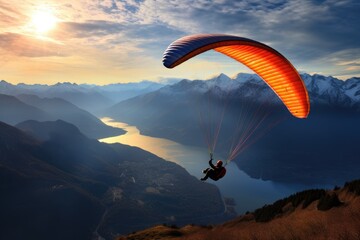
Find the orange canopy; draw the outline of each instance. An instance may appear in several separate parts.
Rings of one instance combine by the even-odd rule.
[[[163,59],[163,63],[167,68],[172,68],[197,55],[211,49],[224,54],[240,62],[250,68],[262,78],[279,97],[294,117],[306,118],[310,110],[310,103],[306,87],[297,71],[289,61],[277,51],[266,45],[253,40],[235,36],[214,34],[199,34],[184,37],[177,40],[170,45],[164,53]]]

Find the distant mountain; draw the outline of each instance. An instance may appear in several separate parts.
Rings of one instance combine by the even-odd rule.
[[[216,214],[216,222],[230,218],[224,214],[224,206],[218,189],[210,184],[203,183],[191,176],[181,167],[173,163],[165,161],[141,149],[118,144],[108,145],[86,137],[74,126],[61,120],[53,122],[43,122],[29,121],[19,125],[24,131],[0,122],[0,187],[1,191],[0,206],[0,239],[51,239],[55,237],[61,239],[113,239],[114,234],[124,234],[159,223],[182,224],[189,221],[201,224],[213,221]]]
[[[107,111],[107,115],[118,120],[135,125],[146,135],[168,138],[189,145],[198,145],[205,146],[204,139],[209,132],[203,130],[204,124],[212,121],[219,122],[223,116],[217,151],[226,154],[229,149],[231,139],[239,129],[239,125],[246,126],[239,130],[246,131],[247,126],[253,126],[257,124],[254,119],[265,119],[259,126],[264,127],[250,136],[250,140],[257,141],[240,154],[236,162],[240,167],[253,177],[281,181],[289,181],[303,183],[331,183],[335,184],[358,177],[360,163],[356,160],[360,154],[360,150],[356,145],[360,140],[360,104],[359,99],[360,79],[354,78],[344,81],[331,77],[301,74],[308,89],[311,103],[311,111],[308,119],[294,119],[273,92],[257,75],[249,74],[239,74],[233,80],[222,74],[217,77],[206,81],[198,80],[191,81],[185,80],[173,85],[164,87],[154,92],[136,97],[116,104]],[[268,133],[263,137],[259,136]]]
[[[165,84],[155,82],[147,81],[141,81],[143,82],[131,83],[123,83],[111,84],[102,86],[94,85],[89,85],[89,89],[90,88],[97,91],[103,95],[108,97],[114,101],[114,103],[122,101],[133,97],[151,92],[159,89],[165,86]]]
[[[41,97],[61,98],[66,100],[85,110],[95,114],[100,110],[104,108],[111,105],[114,101],[95,90],[74,83],[70,83],[64,82],[66,83],[58,83],[54,85],[49,86],[47,90],[42,92],[38,92],[37,96],[38,95]]]
[[[183,80],[183,82],[173,86],[166,86],[158,92],[171,94],[175,92],[183,94],[188,94],[189,92],[204,93],[211,91],[216,95],[227,94],[225,95],[236,94],[242,98],[251,98],[261,102],[270,94],[272,94],[272,91],[257,75],[253,74],[239,73],[233,80],[224,74],[221,74],[215,78],[204,81],[205,80],[197,80],[193,81],[187,80]],[[306,74],[301,74],[309,93],[311,102],[315,104],[338,105],[342,107],[360,107],[360,78],[356,78],[356,77],[343,81],[330,76],[328,77],[316,74],[312,75]],[[277,98],[272,98],[273,101],[278,101]]]
[[[18,95],[18,99],[31,105],[43,110],[51,116],[50,120],[55,120],[60,119],[73,124],[79,128],[86,136],[97,139],[102,138],[109,136],[119,135],[124,133],[124,131],[116,128],[110,127],[106,125],[97,118],[88,112],[82,109],[67,101],[60,98],[40,98],[34,95]],[[28,120],[33,120],[33,118],[29,118],[27,119],[23,119],[23,121]]]
[[[316,74],[312,76],[307,74],[302,74],[301,76],[304,81],[307,88],[310,94],[310,98],[313,104],[323,104],[342,107],[343,108],[355,106],[359,111],[359,97],[354,94],[353,90],[360,90],[360,78],[355,78],[344,81],[335,78],[330,76],[328,77]]]
[[[117,102],[139,95],[154,91],[168,84],[168,82],[175,83],[175,80],[164,81],[160,83],[149,81],[144,81],[136,83],[123,83],[104,85],[78,84],[66,82],[52,85],[46,85],[36,84],[32,85],[21,83],[14,85],[2,80],[0,82],[0,94],[16,96],[24,94],[29,95],[35,95],[41,98],[61,98],[70,102],[81,108],[94,114],[98,114],[102,112],[102,110],[109,107]]]
[[[21,83],[16,85],[11,84],[6,82],[3,79],[0,83],[0,93],[15,96],[25,94],[36,95],[42,98],[61,98],[71,102],[81,108],[94,113],[100,109],[109,106],[115,102],[103,95],[96,91],[81,85],[71,83],[67,82],[63,83],[59,83],[52,85],[44,85],[38,84],[30,85]]]
[[[16,124],[27,119],[32,119],[42,121],[51,118],[49,114],[42,110],[38,108],[31,105],[27,104],[12,96],[0,94],[0,120],[12,125]]]
[[[0,94],[0,121],[13,125],[17,124],[24,121],[31,120],[47,121],[61,119],[77,126],[88,137],[97,139],[109,136],[119,135],[124,133],[124,131],[120,129],[108,126],[101,122],[98,118],[70,103],[60,98],[40,98],[34,95],[21,95],[16,98],[11,96]]]
[[[39,122],[34,120],[29,120],[19,123],[15,127],[23,131],[29,135],[34,136],[38,140],[43,141],[47,141],[52,139],[61,138],[65,138],[72,139],[77,138],[81,141],[87,138],[81,133],[77,127],[62,120],[52,121]]]
[[[343,188],[336,188],[333,190],[325,190],[319,189],[300,192],[265,206],[252,212],[234,219],[225,223],[213,226],[201,226],[190,224],[183,227],[164,225],[158,225],[154,227],[116,238],[116,240],[130,240],[135,239],[139,240],[154,239],[162,240],[175,238],[180,240],[184,239],[188,240],[207,239],[257,239],[261,240],[276,239],[295,239],[304,240],[311,239],[315,240],[328,239],[356,239],[360,232],[360,221],[354,219],[358,219],[359,215],[358,209],[360,208],[360,181],[356,180],[351,182],[346,183]]]

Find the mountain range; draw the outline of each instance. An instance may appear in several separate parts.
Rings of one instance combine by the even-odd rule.
[[[29,120],[47,121],[61,119],[76,125],[87,137],[98,138],[123,133],[123,131],[105,126],[99,119],[77,106],[63,99],[51,97],[40,97],[49,94],[74,94],[86,102],[86,97],[95,92],[114,102],[122,97],[134,96],[111,106],[105,104],[91,109],[99,116],[105,116],[137,126],[143,134],[170,139],[187,145],[206,146],[214,133],[220,130],[216,147],[217,155],[226,157],[230,146],[238,143],[232,139],[246,139],[235,163],[251,177],[280,181],[331,183],[335,184],[357,177],[355,169],[359,169],[357,158],[359,151],[356,142],[360,140],[359,120],[360,98],[360,79],[355,77],[344,81],[329,76],[301,74],[309,93],[311,108],[310,116],[304,120],[293,118],[270,88],[255,74],[240,73],[232,79],[223,74],[208,80],[191,80],[174,81],[174,84],[155,83],[146,81],[138,83],[120,84],[101,86],[81,84],[60,83],[51,86],[43,85],[10,84],[4,81],[0,81],[0,92],[16,95],[16,97],[1,95],[0,108],[0,120],[13,125]],[[260,126],[250,135],[244,135],[244,129],[251,129],[258,125]],[[216,125],[222,121],[221,129]],[[24,94],[30,92],[38,94],[34,95]],[[264,119],[260,124],[259,119]],[[90,100],[88,106],[92,105]]]
[[[127,233],[159,223],[183,224],[190,221],[202,224],[210,221],[222,221],[231,217],[224,213],[224,206],[220,193],[214,185],[202,183],[174,163],[168,162],[138,148],[117,144],[108,145],[86,137],[75,126],[61,120],[44,122],[32,120],[18,124],[17,128],[0,122],[0,188],[1,192],[0,205],[0,239],[105,239],[112,239],[114,235]],[[208,200],[202,201],[205,194]],[[188,191],[190,185],[193,191]],[[218,217],[214,220],[214,214]]]
[[[206,147],[204,140],[204,135],[209,134],[209,130],[202,129],[213,122],[222,123],[221,128],[210,129],[210,133],[220,129],[217,146],[217,152],[224,156],[229,151],[230,139],[234,138],[247,138],[248,135],[233,136],[240,126],[244,129],[251,129],[259,123],[259,128],[254,134],[250,135],[247,148],[243,150],[235,161],[239,167],[253,177],[269,180],[305,183],[325,183],[338,184],[344,181],[358,177],[360,164],[357,160],[360,155],[360,149],[356,146],[360,139],[360,95],[360,78],[353,78],[343,81],[335,78],[318,75],[301,74],[309,93],[311,105],[311,111],[308,119],[297,119],[292,117],[274,93],[256,74],[239,74],[233,80],[221,73],[219,76],[209,80],[185,80],[150,93],[132,98],[121,102],[108,109],[105,114],[115,119],[137,126],[143,134],[175,140],[186,145],[196,145]],[[263,119],[261,125],[258,119]]]
[[[0,94],[11,95],[16,97],[19,95],[35,95],[41,98],[61,98],[68,101],[81,108],[93,114],[96,114],[103,109],[123,100],[142,94],[144,94],[158,89],[166,85],[167,82],[174,82],[175,80],[164,81],[160,83],[148,81],[144,81],[137,83],[123,83],[104,85],[79,84],[67,82],[54,84],[55,85],[29,84],[20,83],[15,85],[2,80],[0,82]]]
[[[20,95],[16,97],[8,95],[0,94],[0,120],[11,125],[15,125],[21,122],[29,120],[47,121],[60,119],[66,121],[75,125],[88,137],[97,139],[118,134],[122,134],[125,132],[120,129],[108,126],[101,122],[98,118],[86,111],[63,99],[57,98],[41,98],[35,95]]]

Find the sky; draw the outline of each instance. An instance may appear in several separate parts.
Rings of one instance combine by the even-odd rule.
[[[214,51],[209,51],[190,60],[173,69],[167,69],[162,64],[162,55],[169,44],[179,38],[187,35],[201,33],[221,33],[244,37],[265,43],[281,53],[292,62],[299,72],[315,73],[335,76],[343,80],[360,74],[360,0],[330,0],[320,1],[298,0],[241,0],[237,1],[219,0],[104,0],[50,1],[22,0],[0,1],[0,79],[15,84],[21,82],[31,84],[53,84],[59,82],[85,83],[102,85],[112,83],[136,82],[144,80],[160,81],[169,78],[206,79],[223,72],[231,77],[240,72],[253,72],[237,62]]]

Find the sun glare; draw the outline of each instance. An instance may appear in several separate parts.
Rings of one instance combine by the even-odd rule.
[[[36,33],[42,35],[55,28],[57,21],[56,17],[54,15],[50,9],[40,9],[34,13],[32,17],[31,24],[32,28],[34,29]]]

